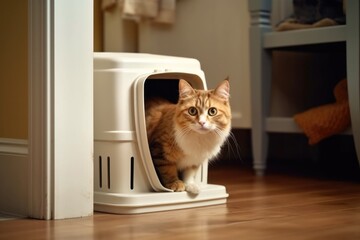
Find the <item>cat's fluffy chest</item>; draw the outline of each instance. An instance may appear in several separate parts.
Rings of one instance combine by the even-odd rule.
[[[201,164],[206,160],[209,160],[215,157],[220,151],[221,146],[225,140],[227,135],[226,133],[219,135],[213,132],[210,132],[206,134],[191,133],[183,135],[180,130],[176,130],[175,136],[177,145],[180,147],[184,154],[182,159],[180,159],[177,163],[178,168],[181,169],[193,166],[197,166]]]

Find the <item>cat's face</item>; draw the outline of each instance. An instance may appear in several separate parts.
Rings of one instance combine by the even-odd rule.
[[[177,115],[176,120],[179,126],[185,131],[193,131],[200,134],[206,134],[210,132],[215,132],[220,135],[222,131],[227,131],[230,129],[231,121],[231,111],[229,103],[229,82],[225,79],[216,89],[207,91],[203,90],[195,90],[184,80],[180,80],[179,87],[179,94],[180,92],[179,101],[177,107]]]

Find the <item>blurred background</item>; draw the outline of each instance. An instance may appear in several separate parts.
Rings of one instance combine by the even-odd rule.
[[[177,0],[173,23],[159,23],[152,21],[137,21],[123,17],[121,8],[117,1],[106,1],[108,5],[104,7],[102,0],[94,0],[94,51],[129,52],[141,52],[197,58],[201,62],[209,88],[214,87],[221,80],[229,76],[231,84],[231,101],[233,112],[234,139],[232,145],[225,147],[220,163],[250,166],[252,161],[251,130],[251,112],[252,106],[250,93],[249,36],[250,17],[247,0]],[[332,91],[335,83],[345,76],[345,55],[342,47],[331,52],[321,50],[313,51],[274,51],[272,74],[272,97],[270,101],[271,115],[278,116],[289,116],[313,106],[334,101]],[[27,139],[28,123],[28,106],[27,55],[28,45],[27,0],[0,1],[0,27],[1,31],[0,60],[0,138],[19,139]],[[347,175],[358,170],[352,137],[347,135],[334,136],[314,146],[309,146],[306,137],[301,134],[270,134],[269,149],[269,166],[289,166],[294,169],[310,169],[317,173],[322,172],[332,176],[338,174]],[[274,0],[272,8],[272,26],[292,13],[292,0]],[[307,78],[306,84],[302,84],[304,76]],[[233,149],[238,147],[240,155]]]

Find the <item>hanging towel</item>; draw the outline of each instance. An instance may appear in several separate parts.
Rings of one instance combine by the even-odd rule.
[[[117,0],[102,0],[101,4],[102,10],[106,11],[110,10],[114,7],[116,6],[117,2]]]
[[[139,20],[142,18],[155,18],[158,14],[159,4],[159,0],[124,0],[123,9],[123,15],[124,13],[125,17],[134,18],[136,19],[139,18]]]
[[[117,5],[122,9],[123,18],[138,21],[142,21],[146,20],[158,23],[173,24],[175,20],[176,0],[102,0],[102,9],[106,11],[110,11],[112,9]]]
[[[159,10],[158,14],[154,20],[155,22],[162,23],[172,24],[176,21],[175,20],[176,0],[160,0],[160,3]]]

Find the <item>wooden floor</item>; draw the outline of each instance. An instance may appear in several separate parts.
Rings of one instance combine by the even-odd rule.
[[[209,174],[209,182],[225,185],[230,195],[227,204],[215,206],[165,212],[136,215],[116,215],[97,213],[92,217],[68,220],[46,221],[25,219],[6,221],[0,221],[0,239],[162,239],[280,239],[324,239],[328,240],[349,239],[360,239],[360,183],[355,181],[347,181],[331,180],[280,173],[271,173],[262,178],[255,178],[251,171],[237,167],[223,168],[217,170],[212,168]]]

